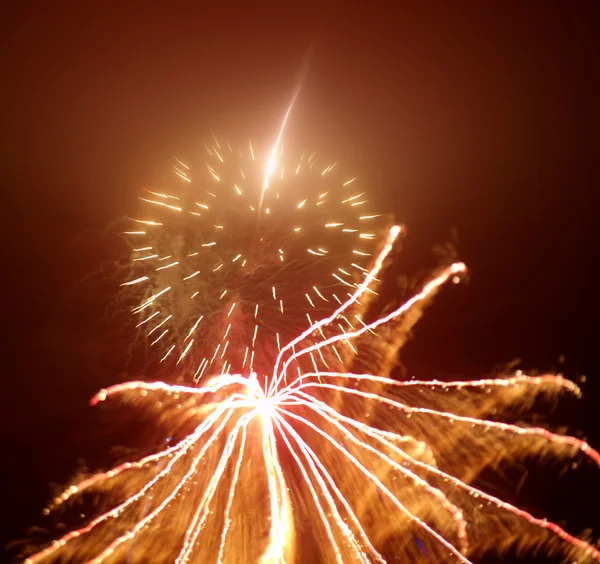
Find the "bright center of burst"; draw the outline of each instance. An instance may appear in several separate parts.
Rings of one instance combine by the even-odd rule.
[[[265,421],[273,419],[275,409],[273,400],[272,398],[262,397],[257,400],[256,409],[260,415]]]
[[[249,386],[249,391],[256,410],[265,421],[272,419],[275,408],[275,398],[265,394],[265,393],[258,382],[256,373],[251,373],[251,374],[248,380]]]

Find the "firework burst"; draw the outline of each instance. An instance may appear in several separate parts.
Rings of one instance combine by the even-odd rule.
[[[125,234],[131,244],[130,273],[122,285],[136,304],[133,310],[139,332],[163,364],[189,374],[197,382],[204,374],[268,372],[281,348],[302,328],[336,309],[364,278],[380,244],[384,218],[370,210],[366,193],[358,178],[345,175],[334,162],[320,166],[314,154],[304,153],[297,161],[286,158],[279,143],[265,158],[250,143],[238,150],[215,140],[205,147],[205,162],[193,167],[176,159],[171,179],[157,189],[147,190],[140,197],[142,208],[138,217],[129,221]],[[360,304],[338,321],[347,330],[353,330],[360,321]],[[350,350],[346,341],[328,352],[332,363],[338,362]],[[310,360],[316,370],[330,364],[320,354]]]
[[[273,562],[311,561],[336,562],[434,561],[467,563],[486,550],[543,545],[547,551],[557,550],[579,562],[600,561],[600,551],[554,524],[530,514],[472,485],[482,468],[526,454],[572,456],[579,453],[600,467],[600,454],[583,441],[536,427],[500,422],[502,414],[519,407],[526,408],[533,397],[563,393],[580,395],[577,386],[557,375],[529,376],[519,373],[502,378],[473,381],[399,381],[380,375],[342,371],[303,371],[300,359],[347,340],[356,342],[386,327],[402,333],[440,286],[464,272],[462,263],[454,263],[434,276],[416,295],[392,312],[360,328],[323,337],[321,332],[334,325],[365,293],[378,274],[400,231],[394,226],[368,274],[354,292],[332,314],[316,322],[280,350],[272,370],[262,375],[221,374],[196,388],[160,383],[129,382],[99,392],[92,404],[114,397],[127,401],[160,402],[159,412],[174,433],[174,446],[88,478],[56,497],[49,511],[109,488],[113,506],[26,561],[31,564],[69,557],[78,561]],[[399,346],[403,337],[385,339],[387,346]]]

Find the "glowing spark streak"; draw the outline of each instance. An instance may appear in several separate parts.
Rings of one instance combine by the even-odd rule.
[[[306,297],[308,301],[313,308],[315,308],[315,306],[312,300],[308,294],[305,294]]]
[[[352,284],[346,281],[336,274],[334,273],[331,275],[343,284],[351,288],[352,288],[356,287]]]
[[[342,334],[340,337],[344,342],[352,351],[355,355],[358,354],[357,351],[352,344],[349,338],[348,339],[348,334],[342,326],[338,322],[338,327],[339,327]]]
[[[336,227],[344,225],[343,223],[327,223],[329,224],[325,224],[326,229],[327,228]]]
[[[376,218],[381,217],[381,214],[374,214],[376,215],[371,215],[359,216],[358,220],[367,220]]]
[[[189,447],[203,435],[226,410],[228,406],[222,406],[212,414],[208,416],[204,423],[199,426],[194,433],[174,448],[180,450],[163,469],[138,492],[113,509],[99,516],[84,527],[69,533],[58,540],[44,550],[32,556],[25,561],[27,564],[31,564],[42,559],[56,551],[70,540],[78,537],[90,531],[99,524],[113,517],[116,517],[121,511],[139,499],[155,484],[163,477],[167,475],[179,459],[185,454]],[[106,479],[107,474],[100,474],[96,480],[88,485]],[[229,414],[225,419],[220,428],[222,428],[228,419],[233,409],[230,407]],[[99,557],[93,560],[93,562],[100,562]],[[151,514],[145,519],[150,521],[149,517],[155,516]],[[171,498],[177,494],[172,492]]]
[[[560,376],[549,374],[538,376],[531,376],[520,374],[506,378],[470,380],[445,382],[436,380],[411,380],[403,381],[367,374],[332,372],[320,372],[314,373],[305,373],[288,387],[292,388],[297,383],[309,378],[322,377],[341,378],[375,383],[404,388],[408,387],[443,388],[475,388],[498,387],[510,387],[520,384],[527,384],[533,386],[538,386],[542,384],[553,384],[570,392],[577,396],[581,393],[580,388],[573,382]]]
[[[328,300],[324,297],[316,286],[313,286],[313,288],[319,297],[326,302],[330,301]]]
[[[185,165],[182,161],[175,157],[174,157],[177,162],[185,168],[189,170],[189,166]]]
[[[175,346],[176,345],[172,345],[168,350],[165,355],[161,358],[159,362],[163,362],[171,353],[174,350]]]
[[[223,421],[213,433],[193,462],[190,469],[160,505],[139,522],[130,530],[116,539],[97,557],[91,561],[91,564],[98,564],[113,552],[117,546],[132,538],[170,503],[196,470],[197,465],[203,457],[210,446],[216,439],[230,417],[233,410],[232,406]]]
[[[207,210],[209,209],[207,205],[196,202],[195,203],[195,204],[203,209]]]
[[[183,280],[188,280],[196,276],[200,273],[200,271],[196,271],[190,275],[183,278]]]
[[[458,421],[480,427],[504,431],[523,436],[539,436],[552,443],[568,445],[584,453],[600,467],[600,453],[595,450],[582,440],[573,437],[555,434],[543,428],[535,427],[525,428],[510,424],[487,420],[482,420],[470,417],[457,415],[452,413],[425,408],[412,407],[402,403],[374,394],[330,384],[309,384],[298,385],[298,390],[309,387],[328,388],[378,401],[391,406],[406,413],[415,413],[431,415],[448,420],[452,423]]]
[[[327,533],[327,536],[335,552],[337,563],[343,563],[339,547],[332,530],[329,520],[325,514],[317,493],[303,463],[302,462],[281,428],[279,422],[281,421],[284,425],[288,426],[282,418],[277,417],[276,420],[282,436],[298,466],[311,493],[312,499],[320,516]],[[314,465],[308,464],[313,468],[313,472],[319,483],[323,492],[327,492],[327,488],[323,483],[320,477],[314,469]],[[328,499],[331,509],[335,511],[335,505],[332,500]]]
[[[216,244],[216,243],[214,240],[213,242],[207,243],[200,245],[203,247],[208,247],[215,246]]]
[[[192,338],[186,347],[181,354],[177,361],[176,365],[178,365],[181,361],[186,355],[193,344],[194,340]]]
[[[327,340],[308,347],[303,350],[293,354],[285,363],[282,372],[296,358],[311,351],[332,344],[337,341],[344,339],[349,339],[357,337],[370,329],[374,329],[379,326],[395,318],[409,310],[417,303],[425,299],[455,274],[466,271],[466,266],[462,263],[455,263],[447,268],[438,276],[425,285],[421,291],[401,306],[387,315],[355,331],[341,335],[334,336]],[[341,313],[366,287],[365,281],[371,281],[375,274],[376,268],[372,269],[358,289],[344,305],[333,313],[336,315],[325,319],[329,322]],[[320,326],[326,325],[325,320],[321,320]],[[376,262],[376,264],[381,256],[381,253]],[[308,328],[312,331],[315,328]],[[303,338],[304,333],[300,336]]]
[[[120,286],[125,286],[134,285],[149,279],[147,276],[144,276],[128,282],[126,282],[121,284]]]
[[[132,219],[134,222],[146,225],[153,226],[161,226],[164,224],[156,222],[150,220],[146,220]]]
[[[151,330],[146,336],[148,337],[163,325],[170,319],[174,316],[170,315],[166,318]]]
[[[149,345],[152,346],[158,342],[167,332],[168,334],[169,329],[165,329],[165,331],[164,331]]]
[[[148,203],[154,204],[155,205],[162,206],[175,211],[181,212],[183,210],[179,207],[167,204],[165,202],[155,201],[157,200],[152,200],[140,197],[139,199]]]
[[[279,353],[276,360],[274,368],[270,391],[272,393],[277,387],[280,380],[285,375],[285,370],[289,364],[289,359],[284,365],[282,371],[278,371],[283,355],[307,337],[315,330],[325,326],[332,322],[336,317],[358,300],[364,289],[370,284],[372,280],[379,272],[385,259],[391,250],[395,242],[401,231],[401,226],[393,226],[390,230],[385,244],[375,261],[372,269],[348,301],[345,302],[328,317],[321,320],[306,330],[297,337],[288,343]],[[293,352],[292,357],[297,353]]]
[[[159,256],[156,254],[152,254],[154,255],[151,255],[143,257],[133,259],[133,262],[148,260],[151,259],[156,258]]]
[[[232,258],[232,262],[236,262],[241,256],[241,254],[238,254],[233,260]]]
[[[351,267],[352,266],[357,269],[365,273],[369,272],[366,269],[355,263],[351,263]]]
[[[97,483],[107,480],[119,475],[123,472],[130,469],[139,469],[153,462],[156,462],[182,449],[182,446],[190,442],[191,438],[189,437],[181,443],[155,454],[150,455],[138,461],[130,462],[125,462],[105,473],[96,474],[85,480],[75,485],[71,486],[55,499],[53,507],[57,507],[65,502],[74,495],[82,492],[92,487]]]
[[[175,266],[179,264],[179,261],[177,261],[161,267],[159,267],[155,270],[157,271],[164,270],[169,268],[173,266]]]
[[[350,184],[355,181],[358,177],[357,176],[343,183],[342,186],[346,186]]]
[[[217,561],[219,564],[223,562],[223,558],[226,539],[230,526],[231,521],[230,516],[231,507],[233,502],[236,487],[239,477],[240,470],[245,448],[246,436],[246,425],[242,429],[242,437],[237,460],[235,465],[234,472],[230,488],[224,516],[224,524],[219,549]]]
[[[147,233],[144,231],[131,231],[129,232],[124,232],[124,234],[131,235],[144,235]]]
[[[281,425],[285,426],[287,430],[304,453],[315,475],[318,476],[315,466],[319,468],[321,476],[325,477],[328,483],[330,488],[344,507],[358,531],[360,536],[365,544],[371,551],[376,560],[381,563],[385,563],[385,561],[372,544],[354,512],[345,497],[336,485],[329,473],[320,461],[318,457],[310,447],[286,421],[281,417],[277,417],[277,424],[283,438],[292,453],[293,449],[287,439],[286,435],[281,428]],[[329,504],[333,511],[336,511],[336,522],[343,531],[346,526],[336,508],[335,504],[332,499]],[[327,486],[320,480],[320,484],[323,492],[327,495],[328,491]],[[299,465],[302,472],[303,465]]]
[[[227,463],[230,457],[240,429],[241,427],[245,428],[252,415],[250,414],[241,417],[231,432],[230,432],[217,468],[211,479],[192,521],[186,532],[183,548],[175,561],[176,564],[180,564],[187,561],[190,555],[208,513],[208,509],[218,483],[222,476]]]
[[[141,322],[136,325],[136,328],[138,328],[143,325],[149,321],[157,315],[159,315],[160,311],[157,311]]]
[[[175,174],[181,178],[189,183],[191,183],[191,181],[187,176],[176,169],[174,169]]]
[[[433,529],[425,522],[414,515],[403,506],[386,486],[357,459],[348,451],[340,445],[330,436],[308,420],[304,418],[282,409],[285,414],[311,428],[323,437],[339,451],[376,486],[401,512],[425,530],[453,554],[464,564],[474,564],[467,559],[449,542]]]
[[[309,59],[305,59],[302,66],[297,86],[294,91],[290,102],[284,116],[275,142],[272,149],[267,165],[264,178],[259,205],[259,213],[262,208],[265,193],[269,185],[269,178],[275,166],[275,162],[277,151],[279,150],[282,136],[289,117],[301,89],[306,72]]]
[[[270,543],[261,561],[265,562],[270,561],[280,562],[283,558],[287,528],[286,517],[288,513],[288,500],[286,494],[285,478],[277,457],[277,451],[273,429],[273,416],[264,416],[263,421],[263,456],[266,464],[269,493],[271,523],[270,536]]]
[[[139,252],[143,251],[152,250],[153,247],[149,246],[150,247],[137,248],[133,249],[133,252]]]
[[[354,315],[354,317],[363,327],[367,327],[367,326],[364,322],[358,315]],[[374,331],[370,328],[367,329],[371,334],[376,335],[375,331]]]
[[[439,476],[475,496],[484,499],[500,508],[520,517],[524,518],[532,524],[551,531],[568,543],[581,549],[600,561],[600,552],[587,543],[571,535],[555,524],[546,520],[537,518],[527,512],[467,484],[435,467],[415,459],[389,441],[384,438],[389,433],[374,429],[355,420],[344,416],[333,410],[326,404],[306,394],[299,392],[303,397],[308,398],[311,403],[316,403],[333,416],[345,422],[363,432],[389,448],[398,455],[415,465]],[[577,395],[581,392],[576,384],[557,375],[547,375],[536,377],[521,375],[509,378],[497,380],[487,379],[461,382],[415,381],[401,382],[389,379],[374,377],[370,375],[349,375],[336,373],[330,375],[358,377],[362,379],[374,380],[400,386],[417,385],[447,388],[468,386],[472,387],[507,386],[523,383],[531,384],[535,386],[543,382],[554,383]],[[312,376],[324,376],[323,372]],[[394,438],[399,437],[391,432]]]
[[[457,526],[458,534],[463,550],[468,549],[468,540],[466,528],[466,522],[462,513],[458,507],[450,501],[440,490],[433,487],[427,482],[386,455],[365,442],[358,439],[346,428],[337,420],[340,419],[355,426],[359,430],[367,433],[370,428],[368,425],[361,424],[354,420],[343,416],[322,402],[309,395],[300,392],[299,394],[304,398],[309,400],[309,404],[312,409],[333,425],[347,438],[353,443],[367,450],[376,456],[384,460],[392,467],[408,478],[416,485],[421,487],[430,494],[434,496],[440,503],[452,516]]]
[[[342,204],[346,203],[351,202],[361,197],[366,193],[364,192],[361,193],[356,195],[348,198],[347,199],[342,201]]]
[[[208,362],[206,358],[203,358],[194,375],[194,380],[195,384],[198,380],[198,376],[199,372],[201,377],[204,371],[205,364],[209,363]]]
[[[166,288],[155,294],[151,296],[144,302],[133,310],[134,313],[137,313],[141,311],[150,305],[159,297],[171,289],[170,285],[169,287]]]
[[[227,315],[227,317],[230,317],[235,307],[237,302],[234,302],[231,307]]]
[[[220,182],[220,178],[215,172],[208,164],[207,166],[208,170],[212,177],[218,182]]]

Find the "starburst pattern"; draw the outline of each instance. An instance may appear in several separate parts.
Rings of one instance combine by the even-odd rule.
[[[532,397],[565,392],[580,395],[577,385],[557,375],[530,376],[519,373],[501,378],[453,382],[398,380],[379,375],[341,371],[302,370],[300,359],[344,340],[356,341],[386,327],[396,330],[446,283],[465,271],[464,264],[454,263],[432,278],[417,294],[392,312],[360,328],[319,338],[323,329],[331,326],[362,296],[379,272],[400,230],[394,227],[372,269],[356,290],[330,315],[319,320],[279,350],[272,372],[260,375],[221,374],[197,388],[156,383],[131,382],[103,390],[92,400],[94,404],[114,396],[133,401],[139,398],[160,402],[159,412],[177,437],[174,446],[93,476],[67,489],[48,509],[56,509],[80,497],[106,488],[119,498],[111,508],[26,561],[31,564],[70,555],[89,562],[156,561],[194,562],[289,561],[383,562],[399,558],[404,561],[469,562],[484,550],[543,545],[547,551],[558,550],[579,562],[600,560],[600,551],[551,522],[539,518],[473,485],[478,471],[503,457],[510,462],[520,453],[569,457],[578,452],[600,467],[600,454],[581,440],[542,428],[502,422],[497,418],[509,408],[524,407]]]
[[[364,278],[381,241],[383,217],[370,210],[365,190],[359,178],[346,176],[335,163],[320,166],[314,154],[303,153],[298,160],[288,159],[279,144],[266,160],[250,143],[238,151],[215,140],[206,148],[206,162],[193,167],[176,159],[171,179],[159,188],[145,191],[140,198],[142,206],[139,217],[130,220],[125,232],[131,244],[130,275],[121,285],[138,301],[133,310],[139,331],[163,364],[189,370],[196,382],[205,374],[232,372],[247,375],[253,371],[264,373],[273,363],[278,352],[294,336],[294,332],[336,309]],[[338,321],[348,330],[354,330],[360,308],[357,304],[350,315]],[[344,343],[331,353],[340,356]]]

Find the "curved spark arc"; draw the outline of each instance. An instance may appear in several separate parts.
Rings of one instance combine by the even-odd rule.
[[[272,395],[285,377],[287,368],[294,358],[305,352],[301,350],[299,353],[293,352],[290,358],[286,361],[280,370],[279,366],[285,354],[290,350],[294,351],[295,346],[304,340],[315,331],[321,331],[323,327],[327,326],[331,323],[347,309],[358,300],[378,274],[383,266],[384,261],[391,251],[394,244],[402,231],[402,226],[393,226],[389,232],[385,244],[375,260],[373,266],[366,276],[362,283],[358,285],[356,291],[329,316],[313,324],[296,338],[291,341],[281,349],[276,359],[273,371],[273,376],[269,385],[269,391]],[[303,349],[309,352],[322,348],[317,346],[317,349]],[[335,340],[344,340],[346,335],[339,338]],[[363,325],[363,329],[368,330],[366,325]]]
[[[362,540],[378,562],[385,562],[382,556],[372,544],[360,522],[343,494],[336,485],[333,479],[319,459],[315,452],[303,441],[293,427],[288,424],[283,418],[279,417],[276,419],[279,430],[284,423],[288,431],[298,445],[303,447],[303,452],[307,453],[307,459],[310,458],[315,466],[319,468],[321,475],[327,482],[337,498],[346,511],[357,530]],[[283,432],[282,437],[288,447],[292,450],[289,440]],[[326,488],[322,491],[326,492]]]
[[[345,428],[336,421],[336,416],[340,415],[334,410],[326,410],[337,414],[332,418],[314,405],[326,405],[306,394],[296,393],[306,400],[300,403],[310,408],[334,425],[345,436],[352,442],[369,451],[374,455],[382,459],[391,467],[397,470],[412,481],[418,486],[424,489],[438,499],[440,503],[451,515],[456,524],[459,538],[464,549],[468,546],[468,540],[466,528],[466,523],[460,509],[454,504],[440,491],[432,487],[425,481],[420,478],[409,470],[399,465],[385,454],[376,450],[375,448],[359,440]],[[346,454],[345,450],[341,451]]]
[[[300,394],[313,404],[314,411],[325,412],[331,416],[328,420],[338,419],[364,433],[391,450],[397,455],[408,461],[415,466],[437,475],[474,496],[484,499],[498,507],[525,519],[535,526],[549,530],[567,542],[587,551],[591,548],[589,544],[571,535],[559,526],[544,519],[536,518],[531,514],[497,498],[477,488],[471,486],[451,475],[438,469],[434,466],[424,463],[409,455],[386,438],[390,433],[374,429],[351,418],[344,416],[328,406],[328,405],[301,392],[295,392]],[[506,380],[522,379],[535,380],[536,377],[521,376]],[[481,380],[487,385],[496,383],[496,380]],[[551,379],[552,375],[546,375],[543,379]],[[592,555],[598,557],[599,553],[592,551]],[[457,385],[453,381],[449,384]],[[565,380],[559,377],[555,379]],[[308,402],[303,402],[304,406]]]
[[[115,539],[90,562],[98,563],[107,559],[127,540],[138,534],[168,507],[186,482],[197,473],[199,464],[213,443],[221,452],[215,471],[194,507],[177,562],[192,559],[213,499],[218,494],[225,500],[217,553],[218,562],[224,559],[234,494],[243,474],[241,465],[251,421],[258,421],[258,437],[268,492],[268,506],[271,519],[268,544],[262,555],[262,562],[282,562],[289,539],[289,502],[286,492],[286,471],[280,459],[280,451],[286,448],[302,474],[309,498],[314,504],[327,540],[327,549],[339,563],[350,557],[366,563],[372,556],[379,562],[385,561],[356,512],[354,499],[346,494],[332,471],[328,470],[327,449],[314,450],[299,429],[305,429],[342,456],[368,483],[445,553],[464,563],[469,563],[470,540],[466,533],[466,516],[459,505],[445,495],[448,484],[558,537],[585,556],[600,562],[600,551],[554,524],[533,515],[486,493],[398,446],[418,440],[398,430],[388,431],[344,413],[326,401],[321,392],[334,392],[342,397],[356,398],[408,414],[420,414],[512,435],[536,436],[549,442],[572,447],[600,466],[600,454],[583,441],[536,427],[525,427],[409,405],[386,391],[425,387],[447,391],[452,389],[499,390],[517,385],[539,386],[548,385],[579,395],[579,389],[574,383],[554,375],[530,376],[519,374],[507,378],[444,383],[437,381],[398,381],[376,375],[335,372],[302,372],[288,384],[281,385],[290,362],[281,360],[291,349],[294,358],[336,343],[342,338],[353,339],[394,319],[434,293],[455,273],[464,271],[463,263],[455,263],[429,282],[403,306],[357,330],[334,335],[315,344],[295,348],[305,337],[330,323],[366,290],[368,283],[363,285],[343,303],[336,314],[313,324],[310,333],[303,333],[280,351],[273,376],[265,392],[254,373],[249,377],[233,374],[221,374],[198,389],[160,383],[129,382],[101,391],[91,400],[94,404],[116,394],[138,393],[177,394],[200,400],[207,394],[221,394],[225,399],[216,399],[213,410],[196,430],[174,447],[84,481],[66,490],[67,498],[130,470],[140,469],[167,456],[172,457],[165,469],[127,500],[82,528],[61,538],[53,545],[28,559],[29,564],[46,559],[89,530],[119,516],[164,476],[175,471],[176,463],[192,450],[207,433],[212,432],[183,474],[179,471],[176,485],[145,518]],[[458,539],[458,547],[437,528],[406,507],[383,475],[370,468],[376,459],[405,478],[409,488],[426,491],[450,514]],[[397,228],[389,232],[391,243],[385,247],[366,279],[373,280],[399,232]],[[242,438],[229,487],[224,487],[224,471],[231,460],[241,432]],[[447,485],[439,489],[415,470],[440,478]],[[357,389],[365,383],[380,387],[378,393]],[[298,407],[305,408],[318,419],[298,414],[293,410]],[[340,441],[330,429],[316,423],[326,422],[346,440]],[[225,427],[229,420],[236,421],[223,438]],[[408,467],[396,461],[390,453],[407,463]]]

